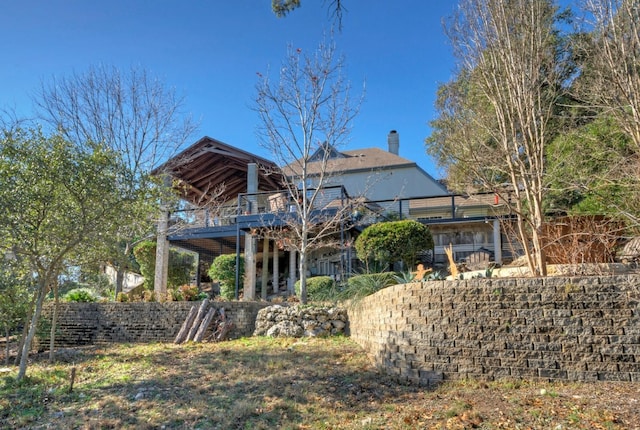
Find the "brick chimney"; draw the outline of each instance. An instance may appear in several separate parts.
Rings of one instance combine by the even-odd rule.
[[[397,131],[392,129],[389,133],[387,138],[388,142],[388,152],[393,153],[391,154],[399,155],[399,135]]]

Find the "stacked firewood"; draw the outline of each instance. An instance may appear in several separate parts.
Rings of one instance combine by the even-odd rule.
[[[233,324],[226,316],[224,308],[218,309],[210,305],[209,299],[205,299],[199,307],[193,306],[190,310],[179,332],[174,341],[177,344],[190,341],[197,342],[201,342],[207,340],[217,342],[225,340]],[[206,340],[205,338],[212,323],[215,325]]]

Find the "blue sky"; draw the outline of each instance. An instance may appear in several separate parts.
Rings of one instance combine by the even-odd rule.
[[[89,65],[104,64],[127,68],[132,65],[142,66],[186,98],[186,108],[201,125],[193,141],[205,135],[268,158],[269,154],[256,143],[257,114],[250,109],[254,98],[258,72],[277,69],[284,59],[288,46],[313,51],[328,31],[331,22],[327,7],[329,0],[307,0],[286,18],[276,18],[271,11],[269,0],[108,0],[8,0],[3,2],[0,18],[0,109],[14,110],[19,116],[30,116],[32,109],[31,96],[43,80],[86,70]],[[429,135],[428,121],[434,118],[434,103],[437,86],[451,78],[455,66],[450,47],[443,33],[441,20],[452,13],[455,1],[409,0],[346,0],[342,32],[335,37],[338,51],[344,54],[349,78],[355,91],[366,82],[366,96],[346,149],[377,147],[386,148],[386,134],[394,128],[400,135],[400,155],[413,160],[435,177],[443,176],[425,153],[424,138]]]

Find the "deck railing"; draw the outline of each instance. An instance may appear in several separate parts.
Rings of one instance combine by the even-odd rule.
[[[364,225],[391,219],[414,219],[427,224],[472,218],[501,216],[507,213],[507,206],[503,200],[493,193],[481,194],[471,196],[453,195],[430,197],[399,198],[391,200],[369,201],[359,198],[350,198],[342,186],[320,188],[313,207],[318,210],[349,207],[355,220]],[[220,206],[204,208],[186,208],[172,212],[172,221],[188,228],[204,228],[234,225],[238,216],[267,213],[278,214],[296,211],[296,202],[287,190],[274,191],[276,192],[242,193],[233,201]],[[308,192],[315,192],[313,188]]]

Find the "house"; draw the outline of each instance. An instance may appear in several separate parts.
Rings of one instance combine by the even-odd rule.
[[[266,238],[258,239],[256,231],[277,225],[289,210],[291,196],[284,192],[286,176],[295,177],[297,170],[295,162],[280,169],[273,162],[209,137],[204,137],[157,169],[156,174],[165,174],[184,202],[180,209],[171,213],[167,219],[170,227],[159,235],[156,278],[166,264],[162,244],[181,247],[199,253],[199,279],[205,278],[204,274],[217,255],[233,253],[245,255],[245,298],[254,299],[256,283],[261,282],[263,292],[268,282],[273,293],[285,288],[292,291],[297,269],[295,253]],[[316,187],[322,158],[327,161],[325,171],[330,173],[322,187],[327,190],[321,211],[343,204],[358,204],[352,209],[358,220],[341,232],[338,248],[317,251],[309,257],[309,275],[349,276],[356,258],[350,246],[357,235],[366,225],[390,217],[415,219],[428,225],[434,237],[435,247],[424,255],[424,262],[433,265],[446,265],[444,247],[453,244],[456,262],[481,250],[491,253],[494,260],[500,262],[503,254],[503,237],[498,219],[503,212],[504,205],[491,194],[472,197],[450,195],[444,186],[412,161],[399,156],[399,134],[392,130],[387,137],[388,150],[373,148],[343,151],[327,146],[314,155],[308,165],[310,187]],[[268,271],[269,277],[258,276],[259,271]]]

